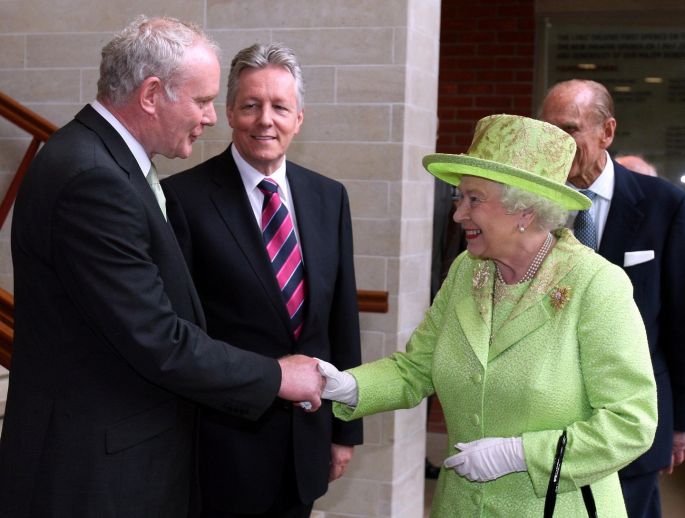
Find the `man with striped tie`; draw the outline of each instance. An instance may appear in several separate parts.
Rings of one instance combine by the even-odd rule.
[[[211,335],[268,356],[277,357],[297,353],[318,357],[345,369],[360,363],[359,323],[353,263],[351,218],[347,193],[341,184],[286,160],[285,153],[304,120],[302,71],[293,52],[281,44],[255,45],[240,51],[232,61],[227,90],[227,114],[234,141],[223,153],[187,171],[164,180],[168,214],[186,258],[207,315],[208,330]],[[199,451],[202,516],[208,518],[247,516],[308,517],[315,499],[326,493],[328,482],[340,477],[362,437],[362,425],[335,420],[327,404],[314,414],[284,401],[275,404],[257,423],[250,423],[206,409],[201,417]]]

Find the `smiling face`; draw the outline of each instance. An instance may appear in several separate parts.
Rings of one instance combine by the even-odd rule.
[[[471,254],[480,258],[487,258],[507,263],[510,255],[516,250],[516,246],[519,240],[518,224],[521,218],[519,213],[508,214],[501,203],[501,196],[502,188],[501,184],[473,176],[463,176],[459,188],[462,197],[457,202],[457,209],[454,215],[454,220],[461,225],[465,232],[468,250]]]
[[[168,99],[165,94],[160,94],[157,116],[157,133],[152,154],[160,154],[170,158],[187,158],[191,153],[193,144],[203,132],[204,126],[213,126],[217,119],[213,101],[219,92],[220,66],[214,52],[201,44],[187,49],[180,77],[176,90],[176,100]]]
[[[296,82],[291,73],[284,67],[270,65],[261,69],[247,68],[240,73],[236,95],[233,104],[227,107],[228,122],[233,130],[233,143],[241,156],[256,169],[266,175],[270,175],[279,167],[294,136],[298,133],[303,120],[303,110],[298,108]]]

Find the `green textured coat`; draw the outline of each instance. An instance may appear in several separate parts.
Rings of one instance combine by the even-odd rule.
[[[559,241],[501,329],[491,338],[491,322],[494,264],[463,254],[456,259],[431,308],[408,342],[406,352],[349,370],[358,381],[359,399],[357,409],[336,403],[335,412],[341,419],[352,419],[383,411],[412,407],[435,391],[443,408],[449,436],[445,457],[455,453],[454,444],[486,437],[522,436],[528,471],[510,474],[486,483],[470,482],[452,470],[442,469],[438,482],[431,517],[542,517],[546,491],[558,439],[563,429],[569,434],[554,517],[586,517],[580,486],[591,484],[600,518],[626,516],[617,471],[650,447],[657,423],[656,392],[644,327],[632,297],[632,285],[622,270],[577,242],[567,229],[556,232]]]

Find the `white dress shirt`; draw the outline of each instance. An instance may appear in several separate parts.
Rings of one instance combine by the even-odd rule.
[[[231,145],[231,152],[239,172],[256,220],[259,228],[261,229],[262,205],[263,207],[264,196],[257,186],[267,176],[257,170],[244,160],[234,145]],[[299,244],[301,243],[294,206],[289,186],[286,175],[286,160],[284,156],[282,164],[275,172],[267,177],[276,182],[279,187],[279,196],[281,200],[286,206],[292,219],[297,239]]]

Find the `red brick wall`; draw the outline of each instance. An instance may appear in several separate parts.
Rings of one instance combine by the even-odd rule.
[[[447,153],[461,153],[466,151],[470,143],[475,122],[485,116],[497,113],[506,113],[530,116],[532,112],[535,22],[534,17],[534,0],[442,0],[442,8],[438,109],[439,125],[437,151]]]
[[[532,116],[534,49],[534,0],[442,0],[442,9],[438,103],[439,122],[437,151],[445,153],[464,153],[470,144],[475,124],[482,117],[497,113],[506,113]],[[436,398],[431,398],[428,414],[428,432],[442,433],[446,431],[441,407]]]

